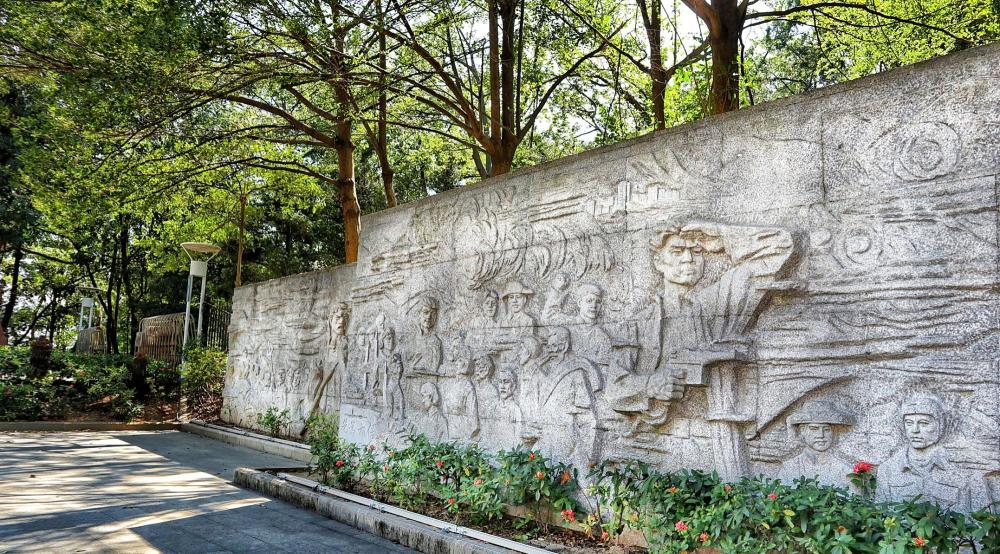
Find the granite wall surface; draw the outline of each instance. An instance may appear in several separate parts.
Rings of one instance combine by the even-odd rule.
[[[339,412],[342,436],[357,442],[396,441],[406,431],[498,449],[523,444],[579,466],[602,459],[643,459],[663,468],[713,468],[729,479],[756,472],[790,479],[804,474],[844,486],[854,460],[876,463],[880,496],[897,499],[919,494],[965,511],[1000,500],[1000,263],[998,196],[1000,157],[1000,48],[994,45],[658,133],[366,216],[358,264],[240,288],[236,295],[224,418],[251,426],[250,415],[272,405],[287,407],[299,418],[315,411]]]

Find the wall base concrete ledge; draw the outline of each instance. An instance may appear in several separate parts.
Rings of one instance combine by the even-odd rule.
[[[302,462],[308,465],[312,460],[309,447],[304,444],[268,436],[239,429],[235,429],[216,425],[197,420],[192,420],[181,425],[180,430],[186,432],[203,436],[233,445],[240,446]]]
[[[427,554],[495,554],[517,552],[525,554],[544,554],[546,550],[462,527],[362,497],[327,487],[309,479],[250,468],[238,468],[233,479],[235,484],[316,512],[326,517]],[[485,540],[470,538],[469,534],[473,534]],[[492,544],[483,541],[490,540],[504,545]]]

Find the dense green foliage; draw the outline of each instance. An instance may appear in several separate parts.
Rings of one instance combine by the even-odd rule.
[[[217,403],[221,398],[227,366],[227,353],[212,348],[192,347],[184,353],[184,360],[180,367],[182,378],[182,391],[191,405],[200,406],[212,403]]]
[[[143,406],[138,397],[141,389],[154,391],[164,399],[176,391],[176,372],[156,363],[150,364],[139,378],[144,382],[137,383],[130,357],[118,355],[84,356],[70,353],[54,353],[47,373],[40,377],[35,376],[27,348],[0,347],[0,420],[30,420],[61,419],[71,415],[102,416],[122,421],[130,421],[141,413]]]
[[[124,355],[86,355],[55,351],[41,369],[32,363],[30,349],[23,347],[0,347],[0,421],[19,420],[33,421],[71,418],[89,420],[107,418],[126,422],[142,416],[157,419],[172,419],[176,410],[181,385],[178,370],[163,363]],[[220,405],[226,358],[225,353],[216,350],[195,348],[185,354],[183,390],[188,403],[200,416],[209,417],[217,412]]]
[[[789,485],[764,477],[745,478],[736,483],[724,483],[716,474],[693,470],[659,472],[640,462],[606,462],[593,467],[582,481],[571,467],[550,462],[540,454],[521,447],[492,455],[475,446],[465,447],[450,443],[433,443],[423,436],[407,436],[405,449],[387,445],[362,447],[337,438],[335,427],[323,422],[311,428],[308,440],[315,460],[312,468],[326,484],[367,493],[373,497],[419,511],[445,510],[460,522],[481,525],[501,519],[512,505],[526,507],[530,517],[517,523],[519,527],[536,524],[548,525],[557,511],[563,525],[580,530],[597,542],[612,543],[626,530],[642,531],[652,553],[694,552],[699,547],[715,547],[727,554],[762,552],[844,554],[910,554],[926,552],[951,553],[965,547],[977,552],[993,552],[1000,543],[1000,520],[996,514],[981,511],[969,515],[943,510],[934,504],[918,501],[882,503],[837,487],[823,486],[805,477]]]
[[[550,461],[540,454],[520,447],[492,455],[475,446],[463,446],[452,443],[433,443],[422,435],[408,436],[406,448],[396,448],[388,445],[362,447],[336,437],[336,426],[327,421],[320,421],[311,426],[307,440],[315,460],[311,467],[324,483],[352,490],[363,484],[374,497],[418,510],[425,510],[436,505],[462,522],[482,524],[502,518],[508,505],[528,508],[528,516],[521,525],[535,518],[544,525],[550,525],[553,513],[572,514],[581,507],[574,494],[578,491],[575,468]]]
[[[82,286],[93,287],[111,352],[130,352],[140,318],[182,310],[188,261],[177,245],[184,241],[210,241],[224,249],[211,265],[209,299],[225,305],[237,281],[246,283],[333,265],[345,261],[345,207],[342,197],[339,124],[349,120],[353,186],[362,214],[390,206],[390,190],[400,204],[470,183],[486,175],[513,149],[512,167],[532,165],[590,147],[635,137],[659,126],[693,121],[708,114],[712,60],[705,48],[707,29],[688,7],[698,2],[636,2],[517,0],[481,4],[469,1],[319,2],[240,0],[60,0],[56,1],[0,0],[0,327],[15,345],[45,335],[60,348],[71,344]],[[809,90],[1000,39],[1000,5],[994,0],[772,0],[751,3],[739,35],[740,101],[747,105]],[[491,73],[490,5],[499,10],[500,54],[501,80]],[[656,56],[669,71],[661,93],[652,93],[653,37],[661,44]],[[663,97],[663,116],[654,115],[654,95]],[[656,12],[656,28],[643,19]],[[494,107],[506,118],[496,126]]]

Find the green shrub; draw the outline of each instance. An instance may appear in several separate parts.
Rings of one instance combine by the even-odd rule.
[[[1000,522],[997,515],[985,511],[966,515],[924,502],[880,503],[842,488],[823,486],[810,479],[799,479],[789,485],[764,477],[745,478],[735,483],[724,483],[717,474],[696,470],[660,472],[641,462],[607,462],[593,466],[585,479],[589,484],[583,496],[573,467],[551,462],[539,453],[521,447],[489,455],[478,447],[432,442],[422,435],[408,436],[406,448],[370,445],[364,449],[337,438],[335,426],[310,426],[309,443],[317,460],[313,466],[327,484],[354,489],[362,479],[369,486],[372,496],[420,511],[436,504],[443,507],[458,520],[478,525],[502,517],[508,504],[528,507],[539,525],[548,526],[550,514],[560,512],[565,522],[575,522],[595,540],[609,541],[628,528],[644,533],[651,553],[695,552],[699,547],[714,547],[726,554],[765,552],[833,554],[897,554],[973,552],[1000,552]],[[519,528],[533,524],[525,517],[514,524]],[[578,498],[590,503],[585,512]]]
[[[123,421],[130,421],[142,411],[142,404],[136,401],[134,387],[131,381],[130,357],[122,355],[84,355],[67,352],[53,352],[48,363],[48,371],[43,374],[36,372],[29,362],[30,354],[28,348],[0,347],[0,420],[37,420],[63,418],[71,412],[99,413]]]
[[[181,371],[183,376],[183,392],[192,402],[212,397],[218,397],[222,394],[227,364],[227,353],[222,351],[210,348],[195,347],[186,349]]]
[[[798,479],[792,486],[764,477],[745,478],[736,483],[723,483],[716,474],[699,471],[657,472],[642,463],[615,464],[609,462],[595,467],[588,477],[595,483],[588,491],[597,504],[594,516],[587,520],[593,534],[606,532],[612,538],[626,526],[643,531],[652,553],[673,553],[708,546],[718,548],[724,553],[762,552],[847,554],[852,553],[884,554],[930,552],[942,554],[955,552],[978,541],[985,546],[998,540],[1000,530],[990,527],[996,520],[993,514],[979,513],[970,516],[944,510],[933,504],[921,502],[877,503],[842,488],[822,486],[812,479]]]
[[[271,436],[278,437],[283,431],[287,429],[291,422],[289,412],[287,409],[279,411],[276,407],[272,406],[267,408],[264,412],[257,414],[256,419],[259,427],[268,431]]]

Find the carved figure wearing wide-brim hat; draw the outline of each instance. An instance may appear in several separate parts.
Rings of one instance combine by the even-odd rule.
[[[823,485],[848,486],[848,476],[853,470],[851,459],[836,450],[837,438],[841,428],[854,425],[854,418],[832,402],[824,400],[816,400],[807,403],[787,420],[795,436],[800,440],[804,447],[800,453],[782,464],[777,477],[788,484],[800,477],[816,478]]]
[[[793,427],[806,423],[823,424],[845,426],[850,426],[854,425],[854,418],[832,402],[823,400],[818,400],[807,403],[799,410],[787,419],[788,424]]]
[[[518,294],[526,296],[533,296],[536,292],[519,281],[515,280],[508,283],[501,296],[502,299],[506,299],[514,294]]]

